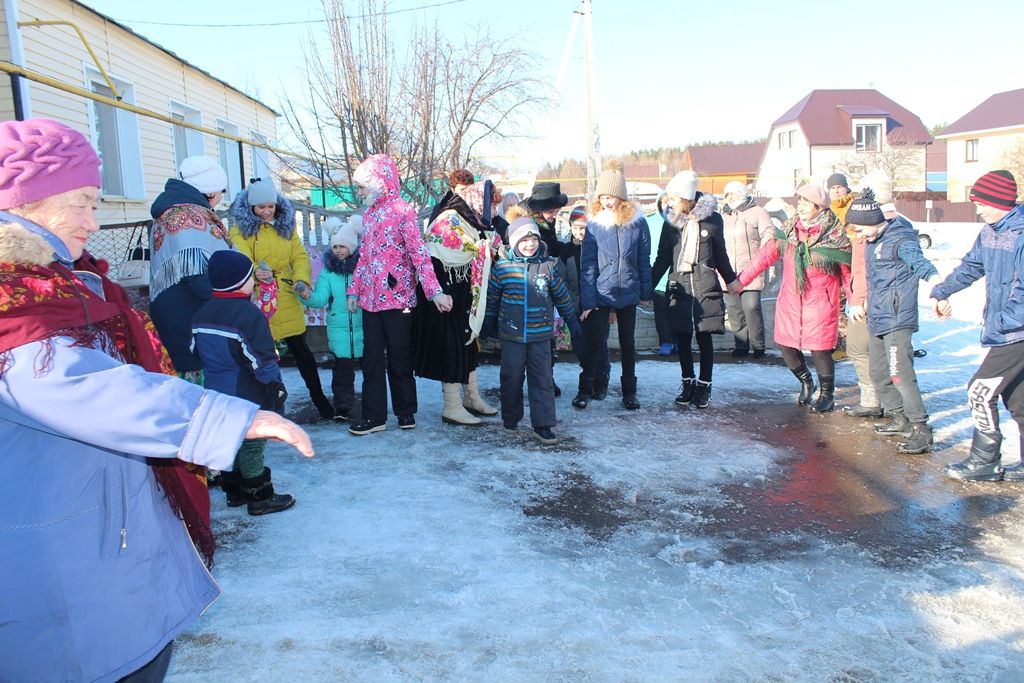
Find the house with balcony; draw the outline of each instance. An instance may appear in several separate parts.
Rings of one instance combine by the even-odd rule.
[[[947,197],[949,201],[959,202],[966,201],[972,185],[982,175],[992,170],[1007,168],[1020,173],[1024,168],[1024,88],[995,94],[991,96],[938,133],[936,139],[944,141],[947,147]],[[1024,186],[1024,178],[1018,178],[1018,186]]]
[[[894,189],[905,191],[924,191],[926,182],[926,148],[932,139],[919,117],[876,90],[859,89],[855,90],[814,90],[783,114],[772,124],[760,163],[754,193],[764,196],[792,196],[797,187],[806,182],[823,183],[831,173],[841,172],[847,175],[852,185],[869,172],[880,169],[894,180]]]

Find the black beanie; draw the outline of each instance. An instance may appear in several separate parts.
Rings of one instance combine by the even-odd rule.
[[[828,177],[826,184],[826,189],[838,185],[845,187],[849,189],[848,181],[845,175],[840,173],[834,173]]]
[[[229,292],[241,288],[253,274],[254,268],[252,261],[242,253],[230,250],[218,250],[211,255],[208,262],[208,275],[213,291],[222,292]]]
[[[846,223],[855,225],[868,226],[872,226],[885,223],[886,220],[875,198],[872,190],[869,188],[863,191],[850,205],[846,215]]]

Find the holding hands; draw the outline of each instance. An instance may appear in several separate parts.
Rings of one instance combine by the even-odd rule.
[[[727,287],[730,294],[741,294],[745,288],[738,278],[729,283]]]
[[[850,310],[849,316],[852,321],[858,322],[865,319],[866,315],[866,311],[863,305],[851,305]]]
[[[952,315],[952,308],[950,302],[947,300],[935,300],[934,309],[935,307],[935,312],[939,320],[948,320]]]
[[[434,297],[433,302],[439,312],[445,313],[451,311],[453,307],[453,301],[451,296],[443,293]]]

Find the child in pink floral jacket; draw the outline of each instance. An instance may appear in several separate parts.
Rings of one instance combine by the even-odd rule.
[[[423,243],[415,211],[400,196],[400,185],[397,167],[390,157],[380,154],[370,156],[356,168],[353,177],[364,206],[361,254],[348,294],[350,311],[362,307],[364,341],[362,401],[362,418],[348,429],[354,436],[384,431],[387,417],[387,383],[391,389],[393,409],[401,429],[414,429],[417,401],[411,349],[412,308],[416,306],[416,285],[418,281],[429,300],[442,312],[450,311],[452,303],[437,281],[429,255]]]

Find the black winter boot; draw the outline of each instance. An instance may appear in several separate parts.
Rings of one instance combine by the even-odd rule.
[[[702,409],[706,408],[710,405],[712,384],[711,382],[704,382],[698,379],[693,395],[692,404],[696,407]]]
[[[946,465],[945,472],[946,476],[956,479],[972,481],[998,481],[1002,479],[1004,474],[1003,469],[1000,464],[1000,449],[1002,436],[999,432],[989,433],[975,429],[973,436],[969,457],[960,463]]]
[[[800,367],[791,371],[801,384],[801,390],[797,400],[798,405],[808,405],[811,401],[816,387],[810,372],[805,364]]]
[[[578,391],[571,403],[575,408],[582,409],[586,409],[592,394],[595,381],[586,379],[581,371],[579,378],[578,387]]]
[[[296,500],[289,494],[276,494],[271,479],[271,469],[265,466],[263,472],[258,476],[251,478],[242,478],[241,487],[247,501],[249,514],[255,516],[283,511],[293,506]]]
[[[851,417],[868,418],[879,418],[883,416],[883,409],[879,406],[868,406],[859,405],[855,406],[844,406],[843,413]]]
[[[319,394],[311,393],[311,398],[313,403],[323,420],[332,420],[335,414],[335,410],[330,400],[321,392]]]
[[[834,377],[825,377],[819,376],[820,386],[820,390],[816,402],[809,407],[812,412],[821,413],[832,412],[835,406],[834,399]]]
[[[1020,438],[1021,447],[1020,452],[1022,456],[1022,461],[1012,466],[1004,468],[1003,479],[1005,481],[1024,481],[1024,434],[1022,434]]]
[[[246,504],[246,499],[241,488],[242,479],[240,473],[236,470],[220,472],[219,482],[221,489],[225,492],[227,505],[233,508]]]
[[[681,379],[680,392],[675,399],[676,405],[683,406],[689,405],[693,399],[696,386],[695,378],[691,377]]]
[[[921,454],[930,450],[933,443],[933,435],[930,426],[924,423],[913,425],[911,435],[907,441],[897,446],[897,452],[905,454]]]
[[[623,376],[621,380],[622,398],[623,405],[629,410],[636,410],[641,407],[637,397],[637,379],[635,376],[629,378]]]
[[[594,400],[604,400],[607,395],[607,391],[609,383],[609,375],[605,374],[596,376],[591,397]]]
[[[899,436],[907,438],[911,437],[912,428],[911,424],[902,411],[890,413],[888,421],[874,426],[874,431],[879,434],[889,436]]]

